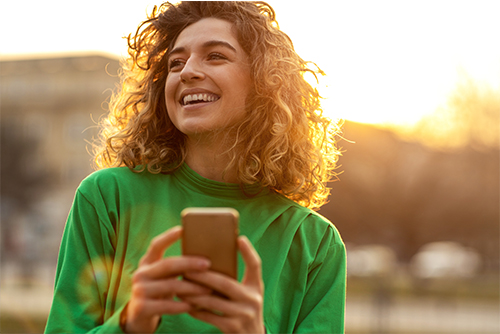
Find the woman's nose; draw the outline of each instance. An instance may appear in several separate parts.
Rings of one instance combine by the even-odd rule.
[[[201,64],[198,63],[196,59],[190,58],[185,64],[180,74],[181,81],[186,82],[194,80],[202,80],[205,76],[201,67]]]

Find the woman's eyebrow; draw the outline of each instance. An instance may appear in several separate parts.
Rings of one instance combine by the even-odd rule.
[[[224,41],[216,40],[211,40],[206,42],[201,45],[205,48],[207,48],[215,46],[220,46],[225,47],[231,50],[236,53],[238,53],[237,52],[236,48],[231,45],[230,43]]]
[[[234,47],[229,43],[224,41],[218,40],[209,40],[211,41],[204,42],[202,45],[203,48],[208,48],[216,46],[221,46],[227,48],[236,53],[237,53],[237,51],[235,47]],[[185,52],[186,48],[181,46],[173,49],[169,52],[167,58],[170,58],[171,55]]]
[[[175,48],[169,52],[168,51],[167,58],[168,60],[173,54],[177,54],[182,53],[186,50],[185,49],[184,47],[177,47]]]

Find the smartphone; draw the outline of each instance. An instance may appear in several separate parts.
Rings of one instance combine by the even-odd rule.
[[[210,270],[216,271],[231,277],[237,280],[237,239],[239,232],[238,224],[239,220],[239,215],[238,211],[232,208],[186,208],[181,213],[181,218],[183,227],[182,246],[182,251],[183,255],[190,255],[206,257],[211,261],[211,265]]]

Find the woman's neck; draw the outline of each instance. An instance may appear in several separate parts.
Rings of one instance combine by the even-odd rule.
[[[221,140],[213,140],[209,141],[205,140],[199,140],[188,139],[186,144],[187,146],[187,150],[186,163],[191,169],[201,176],[208,179],[221,182],[234,183],[238,183],[237,174],[235,168],[225,171],[231,159],[228,153],[228,149],[227,145],[223,145]]]

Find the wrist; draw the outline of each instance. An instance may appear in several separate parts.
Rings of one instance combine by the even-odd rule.
[[[120,327],[124,333],[154,333],[158,325],[159,321],[159,317],[155,317],[148,321],[140,318],[140,321],[129,318],[128,309],[129,303],[128,303],[123,309],[120,315],[120,321],[119,323]]]
[[[120,316],[119,325],[121,329],[124,333],[127,333],[126,328],[127,316],[128,304],[129,306],[128,302],[122,310]]]

